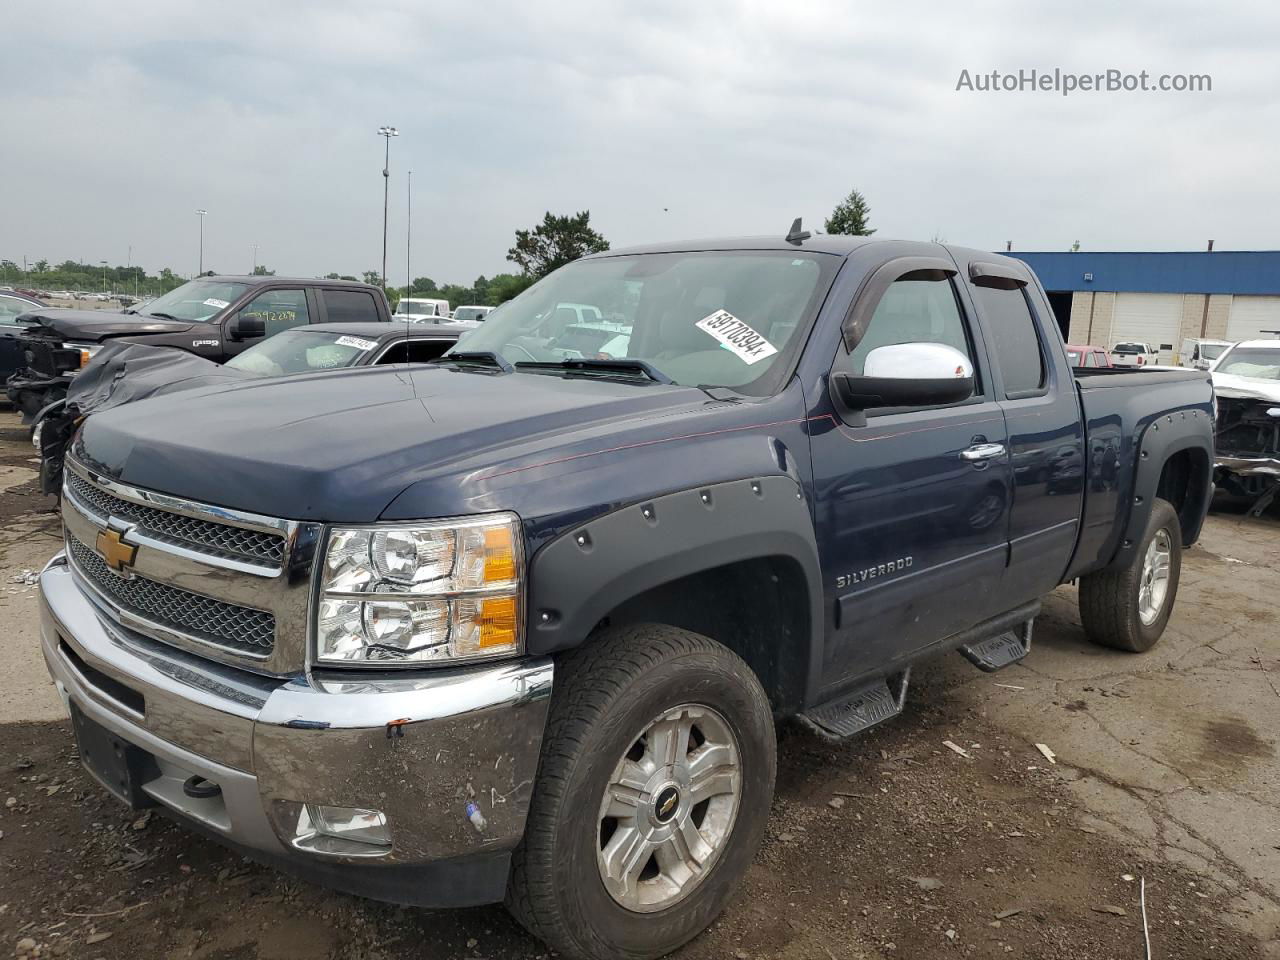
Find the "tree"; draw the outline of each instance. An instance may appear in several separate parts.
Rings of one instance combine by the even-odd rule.
[[[276,271],[269,270],[263,265],[256,265],[253,269],[252,276],[274,276]]]
[[[499,274],[489,280],[483,302],[491,306],[498,306],[518,295],[534,283],[535,278],[529,275]]]
[[[376,286],[381,286],[381,275],[379,271],[373,270],[364,271],[362,275],[365,283]]]
[[[49,262],[43,258],[34,263],[34,271],[37,273],[43,273],[49,270]]]
[[[565,264],[588,254],[609,250],[609,244],[604,237],[589,226],[589,211],[583,211],[573,216],[554,216],[548,210],[543,221],[531,230],[516,230],[516,245],[509,249],[507,259],[518,265],[526,276],[536,280]]]
[[[826,233],[857,236],[869,236],[877,231],[868,226],[869,214],[869,207],[864,197],[855,189],[835,207],[831,215],[825,222],[824,228]]]

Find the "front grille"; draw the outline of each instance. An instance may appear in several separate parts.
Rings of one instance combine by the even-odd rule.
[[[280,536],[190,517],[138,504],[112,495],[69,469],[65,474],[67,487],[75,498],[97,512],[104,518],[113,516],[137,525],[153,537],[209,555],[281,566],[284,557],[285,539]]]
[[[126,611],[160,625],[195,637],[200,640],[254,656],[267,656],[274,650],[275,620],[273,614],[210,598],[135,575],[128,580],[112,573],[98,554],[74,537],[67,535],[67,549],[79,572],[102,594]]]

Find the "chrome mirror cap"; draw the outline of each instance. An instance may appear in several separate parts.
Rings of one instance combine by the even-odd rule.
[[[882,379],[929,380],[969,379],[973,377],[972,364],[967,356],[952,346],[934,342],[911,342],[877,347],[867,354],[864,364],[863,377]]]

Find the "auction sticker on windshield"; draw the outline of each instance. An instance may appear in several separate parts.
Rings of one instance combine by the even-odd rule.
[[[215,298],[209,298],[202,302],[205,305],[211,306],[219,309],[223,309],[229,305],[229,301],[227,301]]]
[[[335,341],[338,346],[352,347],[361,350],[368,350],[377,346],[377,341],[363,339],[353,336],[342,336]]]
[[[778,352],[777,347],[770,343],[765,337],[750,326],[722,308],[699,321],[695,325],[718,341],[747,364],[751,365]]]

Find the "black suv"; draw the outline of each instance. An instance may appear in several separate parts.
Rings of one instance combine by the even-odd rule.
[[[65,397],[68,382],[106,342],[117,340],[175,347],[220,363],[241,352],[253,342],[303,324],[330,322],[389,322],[390,312],[384,293],[374,286],[348,281],[306,279],[271,276],[201,276],[151,301],[120,312],[45,308],[24,315],[25,330],[20,339],[23,366],[7,380],[6,393],[29,424],[45,406]]]

